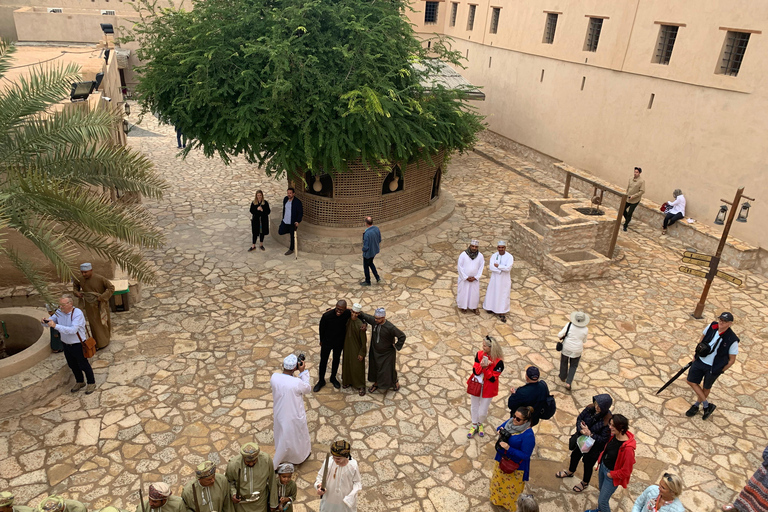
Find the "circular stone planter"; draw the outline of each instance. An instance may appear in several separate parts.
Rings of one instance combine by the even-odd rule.
[[[45,309],[29,307],[0,308],[0,321],[5,322],[5,331],[0,330],[0,336],[9,335],[5,340],[7,349],[11,356],[0,360],[0,418],[11,416],[46,403],[61,393],[72,376],[68,368],[63,354],[53,354],[50,348],[50,331],[41,324],[40,319],[47,316]]]

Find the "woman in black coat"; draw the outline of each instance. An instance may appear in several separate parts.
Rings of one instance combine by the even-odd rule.
[[[260,244],[260,248],[263,252],[265,249],[263,245],[264,236],[269,234],[269,220],[270,208],[268,203],[264,198],[262,190],[257,190],[255,198],[250,205],[250,212],[252,215],[251,223],[252,231],[252,246],[248,250],[249,252],[255,250],[257,238]]]
[[[593,403],[585,408],[579,415],[576,421],[576,431],[569,440],[569,449],[571,449],[570,465],[568,470],[562,470],[556,474],[556,478],[565,478],[574,476],[579,460],[583,460],[583,478],[580,483],[573,487],[573,492],[581,492],[588,487],[595,464],[610,438],[611,433],[609,425],[612,416],[610,409],[612,402],[611,396],[607,394],[601,394],[593,397]],[[587,435],[593,439],[594,443],[587,453],[583,453],[577,443],[578,438],[583,435]]]

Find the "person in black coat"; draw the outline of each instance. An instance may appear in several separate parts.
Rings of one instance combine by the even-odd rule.
[[[330,382],[338,390],[341,386],[337,378],[337,373],[346,335],[347,323],[351,316],[351,312],[347,308],[347,302],[343,299],[338,301],[334,309],[328,309],[322,316],[319,325],[319,336],[321,348],[321,357],[318,375],[318,381],[312,390],[317,393],[326,385],[325,377],[328,360],[332,351],[333,353]]]
[[[593,403],[585,408],[578,416],[576,422],[576,431],[569,440],[569,448],[571,452],[569,469],[560,471],[556,474],[556,478],[565,478],[573,476],[580,460],[583,460],[583,477],[580,483],[573,487],[573,492],[581,492],[588,487],[595,464],[610,438],[611,434],[609,426],[612,416],[610,409],[612,402],[611,396],[607,394],[601,394],[593,397]],[[583,453],[577,443],[578,438],[584,434],[595,440],[588,452]]]
[[[269,204],[264,198],[262,190],[257,190],[255,198],[250,205],[250,212],[252,215],[251,223],[252,231],[252,245],[248,252],[252,251],[256,249],[256,242],[259,241],[261,250],[264,251],[265,249],[263,245],[264,237],[269,234],[269,219],[270,209]]]
[[[535,426],[541,420],[538,416],[539,407],[536,406],[546,401],[549,395],[549,390],[547,385],[544,381],[540,381],[540,372],[538,368],[534,366],[529,366],[526,370],[526,384],[516,389],[511,387],[511,395],[508,400],[508,406],[512,417],[519,407],[525,407],[529,406],[534,408],[534,412],[531,420],[531,426]]]
[[[278,231],[279,235],[290,234],[290,245],[288,250],[285,255],[293,254],[295,247],[294,238],[294,234],[303,218],[303,206],[301,200],[295,196],[295,191],[293,187],[288,187],[286,196],[283,200],[283,216]],[[286,212],[286,204],[291,206]]]

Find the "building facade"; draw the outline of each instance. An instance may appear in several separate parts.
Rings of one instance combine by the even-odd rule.
[[[768,247],[768,232],[760,227],[768,222],[768,180],[765,176],[768,146],[764,141],[768,123],[768,32],[768,3],[755,0],[624,0],[483,0],[433,1],[415,0],[408,15],[425,44],[438,33],[452,38],[452,46],[467,58],[462,75],[485,92],[487,101],[477,104],[493,132],[624,187],[635,165],[643,168],[648,198],[660,203],[672,198],[672,190],[680,187],[688,202],[686,215],[711,226],[723,199],[732,199],[738,186],[745,186],[745,194],[755,198],[748,223],[736,223],[730,234],[756,246]]]

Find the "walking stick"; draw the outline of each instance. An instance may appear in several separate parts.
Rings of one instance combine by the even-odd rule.
[[[194,498],[195,512],[200,512],[199,501],[198,501],[196,485],[193,482],[192,487],[192,489]]]
[[[295,256],[295,260],[299,259],[298,258],[298,247],[297,232],[297,228],[294,228],[293,234],[294,240],[294,245],[295,249],[294,252]]]
[[[322,482],[321,485],[321,489],[322,491],[326,491],[326,487],[327,479],[330,454],[326,454],[324,469]]]
[[[142,487],[140,483],[139,492],[139,494],[142,512],[146,512],[146,509],[143,497]]]
[[[241,500],[240,486],[241,478],[242,468],[238,468],[238,476],[236,484],[236,499]]]

